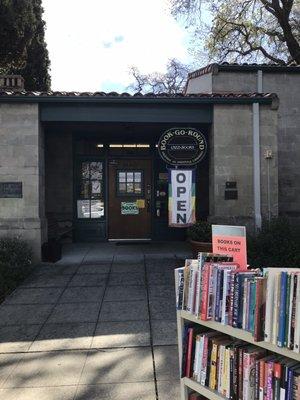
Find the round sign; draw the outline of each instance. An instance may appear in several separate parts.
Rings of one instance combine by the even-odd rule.
[[[158,145],[158,150],[161,158],[168,164],[176,166],[185,166],[195,165],[203,159],[207,150],[207,143],[203,134],[194,128],[171,128],[165,132],[160,138]]]

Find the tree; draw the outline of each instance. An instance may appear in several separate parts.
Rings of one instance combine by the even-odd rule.
[[[178,17],[183,16],[186,20],[189,27],[196,23],[195,36],[202,32],[203,24],[199,23],[201,15],[201,9],[207,4],[213,17],[212,24],[208,29],[205,45],[211,59],[230,62],[250,61],[263,62],[267,60],[278,64],[293,63],[300,64],[300,0],[174,0],[170,0],[173,14]]]
[[[50,86],[50,76],[48,71],[50,64],[49,58],[44,36],[45,36],[44,30],[45,24],[42,18],[43,8],[42,10],[41,0],[0,0],[0,72],[3,74],[21,74],[25,80],[25,88],[28,90],[49,90]]]
[[[131,89],[136,92],[167,93],[169,94],[181,92],[183,90],[189,69],[188,66],[182,63],[175,59],[170,59],[167,64],[167,69],[166,73],[161,73],[155,72],[148,74],[143,74],[137,69],[139,68],[133,66],[130,70],[131,74],[135,80],[129,87]]]

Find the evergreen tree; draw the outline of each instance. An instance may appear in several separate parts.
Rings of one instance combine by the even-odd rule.
[[[0,72],[7,74],[19,74],[23,76],[25,80],[25,89],[42,91],[49,90],[51,79],[48,71],[50,64],[45,38],[44,30],[45,24],[42,18],[43,8],[42,10],[41,0],[0,0]]]

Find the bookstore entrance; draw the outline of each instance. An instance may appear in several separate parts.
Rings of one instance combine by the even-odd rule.
[[[151,239],[151,159],[111,159],[109,162],[109,194],[109,203],[108,236],[109,240],[144,239]]]

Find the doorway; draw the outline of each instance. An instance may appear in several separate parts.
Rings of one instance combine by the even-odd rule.
[[[151,182],[152,178],[151,169],[151,159],[127,159],[113,159],[109,160],[109,182],[108,205],[109,218],[108,219],[108,237],[110,240],[143,239],[150,239],[151,235]]]

